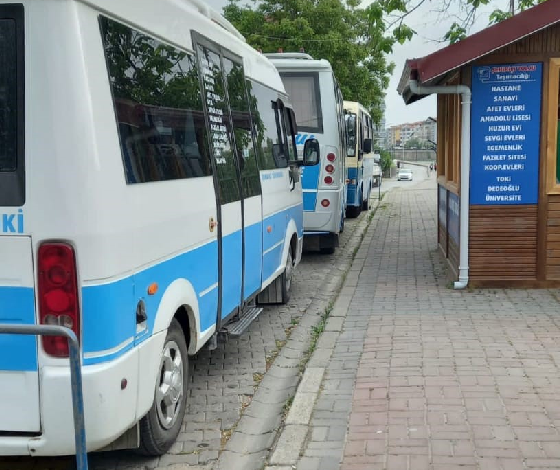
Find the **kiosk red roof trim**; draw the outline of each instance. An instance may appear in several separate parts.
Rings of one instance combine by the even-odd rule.
[[[433,85],[439,83],[445,75],[461,67],[538,31],[560,22],[560,0],[548,0],[540,4],[516,15],[509,19],[478,32],[457,43],[448,46],[422,58],[410,59],[405,63],[398,90],[407,104],[425,97],[414,95],[410,91],[408,85],[409,79],[417,79],[420,85]]]

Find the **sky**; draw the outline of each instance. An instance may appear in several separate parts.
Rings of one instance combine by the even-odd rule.
[[[430,116],[436,117],[436,101],[435,96],[431,96],[410,105],[406,106],[397,91],[397,86],[401,76],[405,61],[412,58],[422,57],[444,47],[445,43],[439,42],[455,19],[451,15],[460,14],[457,6],[454,10],[453,7],[445,17],[434,10],[443,2],[439,0],[427,0],[422,6],[415,11],[406,19],[406,23],[418,33],[408,42],[403,45],[397,44],[390,58],[396,65],[393,75],[386,93],[386,127],[403,123],[423,120]],[[508,0],[491,0],[488,5],[480,9],[474,24],[470,32],[472,33],[484,28],[488,22],[488,14],[497,8],[507,9]],[[227,0],[207,0],[208,4],[220,11],[227,4]],[[463,4],[465,0],[455,0],[455,5]],[[372,1],[364,0],[362,5],[366,5]]]

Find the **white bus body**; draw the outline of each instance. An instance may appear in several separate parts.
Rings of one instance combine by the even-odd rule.
[[[362,209],[369,210],[369,200],[372,188],[381,183],[381,169],[375,160],[380,156],[375,154],[372,147],[374,127],[369,113],[362,104],[356,102],[344,101],[345,118],[346,122],[347,150],[346,166],[347,170],[347,189],[346,210],[349,217],[357,217]]]
[[[0,0],[0,111],[3,128],[0,137],[0,323],[60,324],[73,328],[81,342],[88,451],[99,450],[139,423],[142,451],[159,455],[169,448],[181,427],[187,397],[188,355],[193,355],[236,315],[241,314],[268,285],[276,291],[267,297],[283,302],[289,294],[291,269],[300,261],[303,235],[303,210],[293,118],[280,76],[267,59],[247,45],[231,26],[202,3],[183,0]],[[0,335],[0,455],[61,455],[75,452],[68,360],[64,340]]]
[[[304,235],[311,246],[316,246],[324,252],[332,252],[338,244],[339,233],[343,228],[345,213],[346,181],[345,159],[346,154],[343,100],[341,92],[329,62],[325,60],[313,60],[309,55],[301,53],[266,54],[278,70],[293,104],[298,122],[297,146],[300,152],[308,138],[318,139],[320,146],[320,162],[318,166],[304,168],[302,177],[304,208]]]

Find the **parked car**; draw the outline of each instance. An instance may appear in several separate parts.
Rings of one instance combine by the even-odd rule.
[[[412,170],[408,169],[400,169],[397,175],[397,180],[400,181],[412,181],[413,179],[413,175]]]

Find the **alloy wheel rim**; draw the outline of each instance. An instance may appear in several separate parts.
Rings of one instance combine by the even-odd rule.
[[[293,262],[291,253],[290,250],[288,253],[288,257],[286,267],[286,288],[288,292],[291,288],[291,284],[293,271]]]
[[[156,390],[156,397],[157,413],[160,424],[165,429],[170,429],[175,423],[180,412],[184,393],[183,368],[183,360],[180,349],[175,341],[169,341],[165,346],[162,356],[160,367],[159,381]]]

